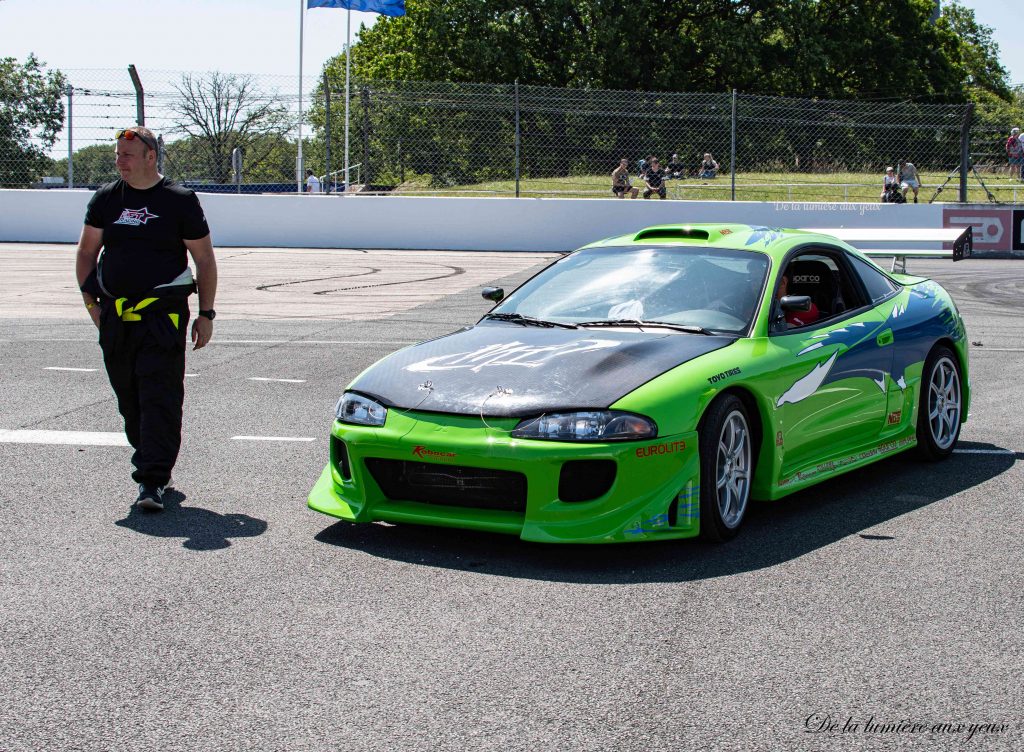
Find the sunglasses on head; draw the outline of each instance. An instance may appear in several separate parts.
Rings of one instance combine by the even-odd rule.
[[[122,138],[129,141],[138,139],[148,146],[152,150],[157,151],[157,144],[150,138],[130,129],[123,129],[115,132],[115,140],[119,140]]]

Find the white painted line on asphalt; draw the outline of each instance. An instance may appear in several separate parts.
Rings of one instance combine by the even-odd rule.
[[[1005,348],[983,347],[976,347],[978,346],[970,348],[972,353],[979,353],[987,351],[992,352],[1024,352],[1024,348]]]
[[[199,374],[193,373],[185,373],[185,377],[198,377]]]
[[[292,442],[311,442],[316,440],[315,437],[285,437],[263,436],[232,436],[231,440],[248,441],[269,441]]]
[[[96,432],[41,430],[14,430],[0,429],[0,443],[14,443],[70,445],[105,446],[129,446],[126,436],[119,432]]]
[[[954,449],[954,453],[967,454],[979,454],[1002,455],[1013,455],[1016,453],[1011,450],[997,449]]]
[[[296,383],[305,383],[306,380],[302,379],[282,379],[278,378],[256,377],[249,377],[248,380],[266,382]]]
[[[93,368],[85,368],[63,367],[45,367],[44,370],[60,371],[79,372],[95,372],[99,369]]]

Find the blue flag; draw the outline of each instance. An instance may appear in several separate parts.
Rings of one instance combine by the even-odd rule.
[[[369,12],[396,17],[405,15],[405,0],[307,0],[307,8],[338,8],[364,12]]]

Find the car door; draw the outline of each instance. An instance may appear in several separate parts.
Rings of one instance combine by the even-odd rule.
[[[864,288],[865,294],[869,297],[885,322],[880,337],[892,343],[892,356],[888,370],[888,402],[883,434],[897,433],[904,430],[912,415],[912,405],[906,401],[915,394],[914,390],[909,390],[903,365],[924,358],[921,339],[916,329],[919,322],[912,317],[906,316],[911,295],[910,290],[896,282],[874,265],[850,253],[851,266]]]
[[[776,447],[781,456],[781,475],[785,478],[815,465],[853,454],[876,442],[885,424],[887,405],[887,378],[892,356],[892,333],[885,330],[885,318],[877,311],[839,252],[819,252],[812,258],[826,262],[836,278],[838,292],[829,309],[821,311],[822,318],[807,326],[784,328],[777,323],[769,337],[770,346],[778,363],[773,399],[776,424]],[[798,258],[805,261],[809,254],[801,254]]]

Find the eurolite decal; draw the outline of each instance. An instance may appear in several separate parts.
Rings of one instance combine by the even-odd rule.
[[[661,444],[636,448],[636,457],[641,458],[683,452],[686,448],[685,441],[680,440]]]

